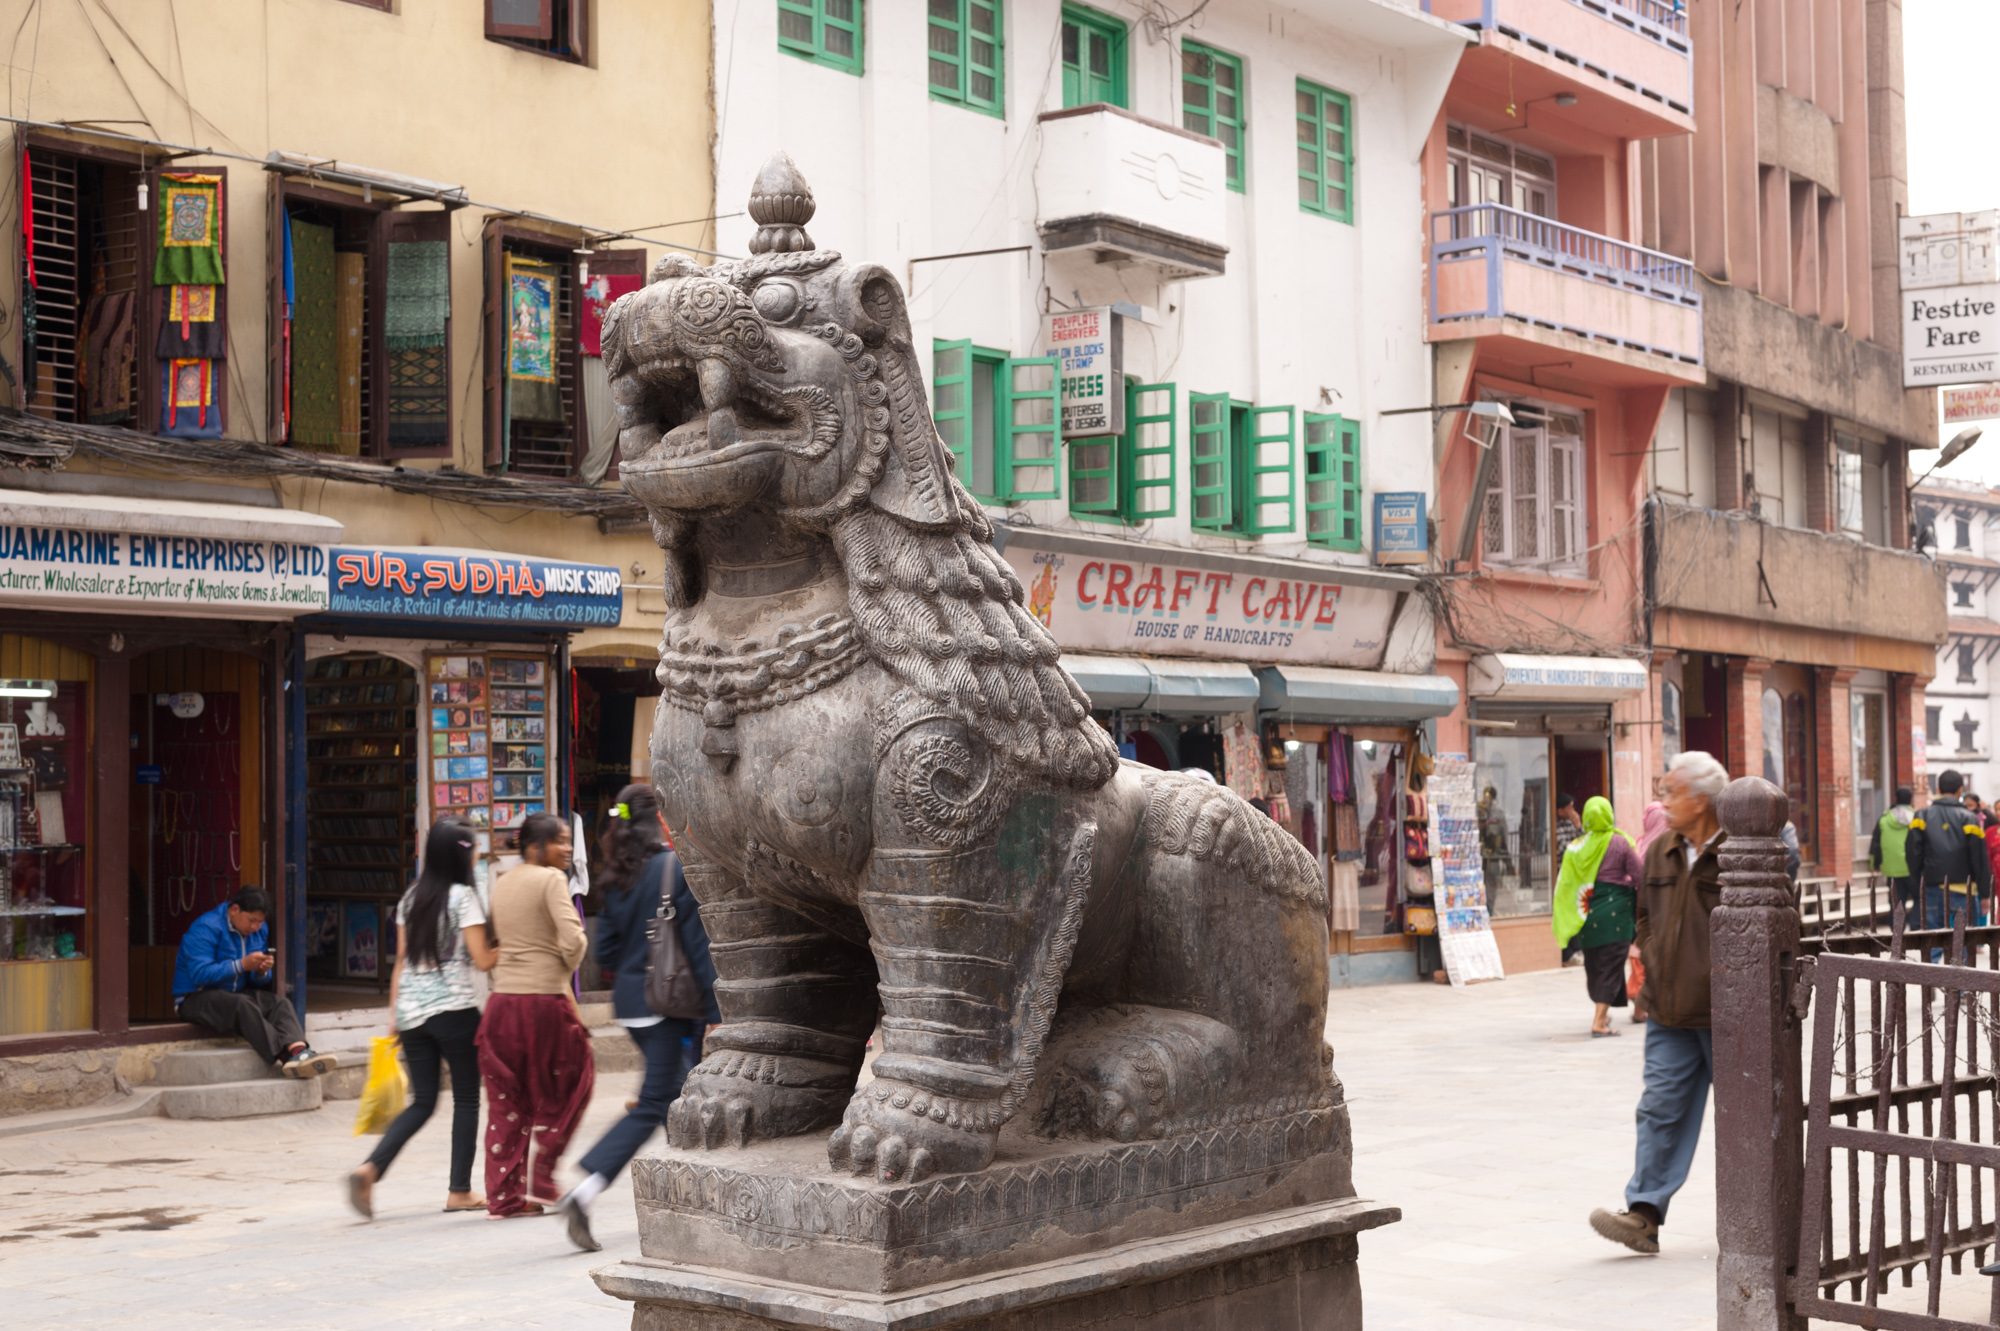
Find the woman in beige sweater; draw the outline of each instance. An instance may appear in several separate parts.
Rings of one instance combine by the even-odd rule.
[[[518,839],[523,862],[492,885],[488,917],[497,939],[498,960],[491,973],[492,991],[478,1034],[479,1068],[488,1093],[485,1176],[488,1215],[499,1218],[540,1213],[559,1193],[554,1181],[555,1168],[590,1099],[595,1077],[590,1038],[570,993],[570,977],[587,950],[586,936],[572,903],[566,874],[572,851],[569,827],[555,815],[537,812],[524,819]]]

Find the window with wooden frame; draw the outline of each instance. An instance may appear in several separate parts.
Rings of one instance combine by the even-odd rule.
[[[1059,386],[1056,360],[1051,357],[1020,358],[964,341],[935,341],[933,346],[933,418],[941,438],[954,458],[959,479],[977,498],[998,502],[1060,498],[1059,457],[1061,452]]]
[[[383,12],[393,12],[395,0],[345,0],[343,2]]]
[[[1097,104],[1128,107],[1128,28],[1121,20],[1082,5],[1064,3],[1061,13],[1061,54],[1063,74],[1063,107],[1068,108]]]
[[[588,63],[589,10],[592,0],[484,0],[484,35],[491,40],[575,63]]]
[[[1218,139],[1225,148],[1227,188],[1240,193],[1245,191],[1245,149],[1246,130],[1244,61],[1239,57],[1194,41],[1184,41],[1181,58],[1181,92],[1183,128]]]
[[[1359,422],[1334,414],[1304,413],[1305,521],[1307,542],[1330,549],[1357,552],[1363,549],[1362,495]]]
[[[1302,210],[1343,222],[1352,222],[1354,149],[1351,99],[1347,95],[1301,78],[1296,81],[1295,94],[1299,199]]]
[[[1290,406],[1257,406],[1220,394],[1190,394],[1191,524],[1195,529],[1242,537],[1288,532],[1295,528],[1294,459],[1296,444],[1296,409]]]
[[[1171,516],[1177,511],[1177,467],[1176,436],[1178,391],[1175,384],[1143,384],[1129,377],[1125,381],[1125,428],[1123,434],[1067,439],[1070,511],[1078,516],[1135,523]]]
[[[1494,441],[1496,467],[1484,500],[1483,561],[1487,565],[1526,568],[1581,577],[1587,568],[1587,496],[1581,417],[1572,413],[1515,407],[1517,416],[1542,422],[1532,426],[1519,425],[1501,430]]]
[[[931,98],[1004,117],[1003,76],[1003,41],[1001,0],[928,0],[928,63]]]
[[[777,0],[779,50],[854,75],[863,74],[864,0]]]

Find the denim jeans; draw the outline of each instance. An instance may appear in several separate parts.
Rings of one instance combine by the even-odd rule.
[[[1952,929],[1960,917],[1964,917],[1968,925],[1977,923],[1978,903],[1975,892],[1951,892],[1944,884],[1926,884],[1923,888],[1923,929]],[[1932,963],[1942,962],[1945,950],[1939,946],[1930,949],[1929,958]]]
[[[1653,1021],[1647,1026],[1644,1054],[1644,1089],[1636,1112],[1637,1136],[1635,1171],[1625,1191],[1627,1209],[1642,1203],[1652,1207],[1664,1222],[1671,1199],[1685,1183],[1700,1135],[1713,1074],[1712,1035],[1709,1028],[1674,1028]]]
[[[381,1178],[403,1148],[433,1115],[438,1101],[444,1064],[450,1066],[453,1112],[449,1191],[470,1192],[472,1163],[477,1153],[481,1082],[474,1043],[481,1013],[476,1007],[441,1012],[401,1034],[401,1046],[409,1072],[412,1094],[406,1107],[389,1126],[369,1160]]]
[[[627,1028],[627,1033],[644,1057],[644,1073],[637,1106],[611,1127],[577,1164],[585,1174],[597,1174],[613,1180],[664,1125],[669,1107],[678,1096],[687,1074],[701,1057],[702,1028],[695,1023],[677,1019],[665,1019],[653,1025]]]

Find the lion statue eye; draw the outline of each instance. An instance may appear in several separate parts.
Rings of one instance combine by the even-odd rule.
[[[770,322],[784,323],[796,316],[803,304],[802,292],[795,284],[784,281],[771,281],[760,285],[752,295],[752,302],[758,313]]]

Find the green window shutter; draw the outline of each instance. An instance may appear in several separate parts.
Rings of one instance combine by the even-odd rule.
[[[779,50],[859,76],[863,71],[863,0],[778,0]]]
[[[1241,489],[1238,501],[1242,516],[1239,531],[1256,535],[1294,531],[1296,525],[1294,456],[1296,440],[1296,409],[1290,406],[1252,407],[1248,413],[1248,433],[1236,452],[1241,465]]]
[[[1244,65],[1241,58],[1191,40],[1183,42],[1181,63],[1183,127],[1216,138],[1223,144],[1226,154],[1226,182],[1231,191],[1245,191],[1244,152],[1246,134]]]
[[[971,360],[973,344],[968,340],[947,341],[934,339],[933,419],[941,440],[953,456],[959,480],[969,487],[972,482]]]
[[[1190,393],[1191,525],[1198,530],[1227,531],[1234,517],[1234,471],[1229,427],[1230,401],[1228,394]]]
[[[1306,535],[1310,543],[1332,549],[1357,552],[1362,549],[1362,533],[1359,423],[1334,414],[1307,413],[1304,417],[1305,493]]]
[[[1118,514],[1120,502],[1120,439],[1114,436],[1095,436],[1064,440],[1068,463],[1069,511],[1077,515],[1105,516]]]
[[[1062,10],[1063,107],[1067,108],[1100,103],[1127,107],[1127,28],[1120,20],[1081,5],[1065,4]]]
[[[1126,429],[1119,443],[1122,454],[1125,490],[1121,508],[1128,521],[1137,522],[1173,516],[1177,510],[1177,462],[1176,435],[1178,394],[1175,384],[1142,384],[1129,378],[1125,381]]]
[[[1353,134],[1351,98],[1344,94],[1299,78],[1295,90],[1299,200],[1302,210],[1345,222],[1353,221]]]
[[[934,99],[955,103],[996,115],[1002,115],[1003,42],[1001,0],[928,0],[929,88]]]
[[[1011,500],[1060,498],[1060,459],[1061,455],[1059,373],[1055,357],[1011,359],[1001,367],[999,417],[1003,427],[1004,468],[1000,469],[1000,483],[1006,490],[1000,497]]]

